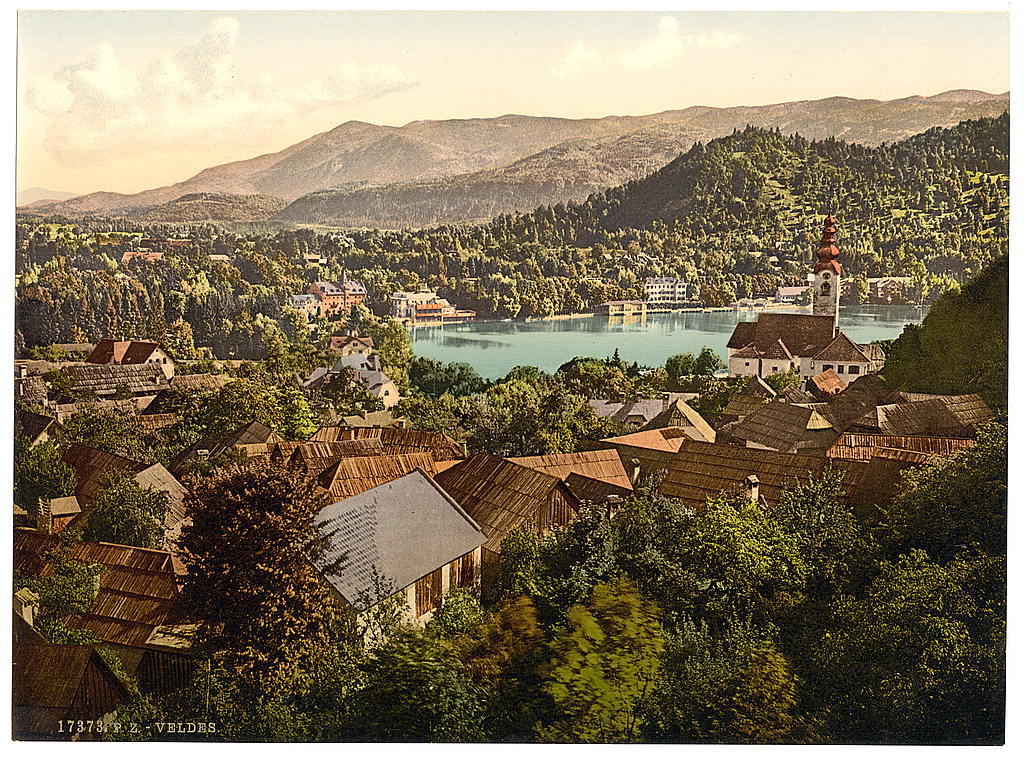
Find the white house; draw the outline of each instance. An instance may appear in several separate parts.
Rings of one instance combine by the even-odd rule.
[[[652,277],[645,280],[645,292],[648,305],[653,307],[677,305],[688,301],[689,283],[682,279],[665,277]]]

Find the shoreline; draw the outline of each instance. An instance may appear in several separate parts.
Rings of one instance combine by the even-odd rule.
[[[714,313],[737,312],[764,312],[774,310],[788,310],[802,312],[810,312],[812,306],[808,305],[803,306],[784,303],[775,303],[757,307],[749,306],[735,307],[731,306],[667,308],[647,309],[647,314],[656,313],[660,314],[673,313]],[[597,317],[595,313],[582,313],[558,314],[552,316],[496,319],[477,319],[446,324],[440,323],[407,323],[409,327],[414,330],[418,328],[439,328],[475,324],[498,323],[527,323],[572,320],[586,318]],[[601,316],[611,318],[616,316]]]

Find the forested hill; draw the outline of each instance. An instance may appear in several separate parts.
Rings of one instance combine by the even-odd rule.
[[[822,212],[830,208],[839,215],[844,255],[877,254],[894,244],[930,244],[934,255],[976,237],[1006,238],[1008,227],[1009,114],[966,122],[950,128],[935,128],[897,143],[872,148],[829,138],[818,142],[751,127],[705,144],[697,143],[688,152],[646,178],[592,196],[584,202],[541,208],[530,214],[499,218],[491,225],[502,234],[543,241],[589,245],[636,234],[633,230],[648,230],[654,237],[664,237],[668,229],[685,239],[748,240],[757,250],[771,247],[811,249]]]

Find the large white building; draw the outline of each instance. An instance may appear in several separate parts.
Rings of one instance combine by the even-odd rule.
[[[688,282],[682,279],[662,277],[652,278],[645,279],[645,288],[646,300],[649,307],[668,306],[682,304],[688,300],[689,287]]]
[[[879,371],[884,363],[884,354],[878,345],[857,345],[838,329],[839,300],[842,268],[838,260],[835,219],[830,215],[825,219],[823,234],[811,280],[813,302],[811,315],[761,313],[757,321],[738,323],[728,343],[728,368],[730,376],[764,376],[796,370],[804,380],[830,369],[845,379]]]

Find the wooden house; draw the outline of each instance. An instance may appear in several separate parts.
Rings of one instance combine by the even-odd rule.
[[[29,442],[31,447],[48,441],[57,441],[63,436],[64,428],[54,417],[19,409],[15,413],[15,434],[24,436]]]
[[[273,450],[285,440],[272,427],[257,421],[251,421],[232,432],[207,435],[181,452],[171,463],[170,469],[176,473],[187,469],[189,465],[199,460],[211,460],[233,452],[242,458],[257,458],[268,460]]]
[[[132,698],[129,692],[97,651],[95,645],[58,645],[43,643],[15,643],[13,651],[13,737],[17,740],[49,740],[68,741],[72,739],[100,740],[96,728],[81,734],[71,732],[68,723],[106,721],[113,712]]]
[[[621,459],[613,449],[598,450],[524,457],[512,457],[507,459],[520,465],[547,473],[564,481],[571,474],[606,482],[628,490],[632,490],[632,482],[623,465]]]
[[[437,472],[436,463],[428,453],[421,452],[399,455],[376,455],[364,457],[342,457],[317,475],[317,484],[329,492],[334,501],[345,499],[399,478],[417,469],[432,475]]]
[[[882,450],[903,450],[923,455],[928,459],[938,456],[944,456],[974,445],[976,440],[968,438],[921,436],[903,436],[887,434],[867,434],[843,433],[826,452],[827,456],[840,459],[862,461],[868,461],[879,454],[886,455]]]
[[[162,347],[156,342],[141,340],[124,340],[102,339],[86,359],[86,362],[99,365],[116,365],[120,366],[137,365],[154,365],[160,368],[169,382],[174,376],[174,361]]]
[[[641,429],[645,431],[672,427],[682,429],[689,438],[701,441],[715,442],[716,432],[711,426],[700,414],[681,399],[676,399],[668,402],[663,410]]]
[[[275,463],[286,462],[290,465],[298,466],[310,474],[318,474],[342,458],[349,457],[362,457],[382,454],[383,448],[378,439],[353,439],[333,442],[283,442],[277,445],[270,455],[270,460]]]
[[[480,527],[487,538],[483,548],[485,580],[489,580],[489,574],[501,550],[501,542],[510,531],[524,525],[539,535],[554,527],[567,524],[579,512],[580,502],[563,481],[557,477],[481,452],[435,475],[435,479],[462,507]]]
[[[723,427],[722,432],[750,447],[788,452],[808,452],[815,450],[820,452],[832,445],[839,435],[827,418],[812,407],[774,401],[763,405],[740,420]]]
[[[311,555],[311,562],[331,586],[340,601],[361,613],[396,592],[406,597],[406,620],[420,625],[427,622],[445,594],[453,588],[472,588],[478,585],[480,572],[480,549],[487,539],[481,530],[455,499],[421,470],[414,470],[403,476],[327,506],[315,518],[315,528],[327,545],[322,553]],[[387,588],[382,593],[379,581]]]

